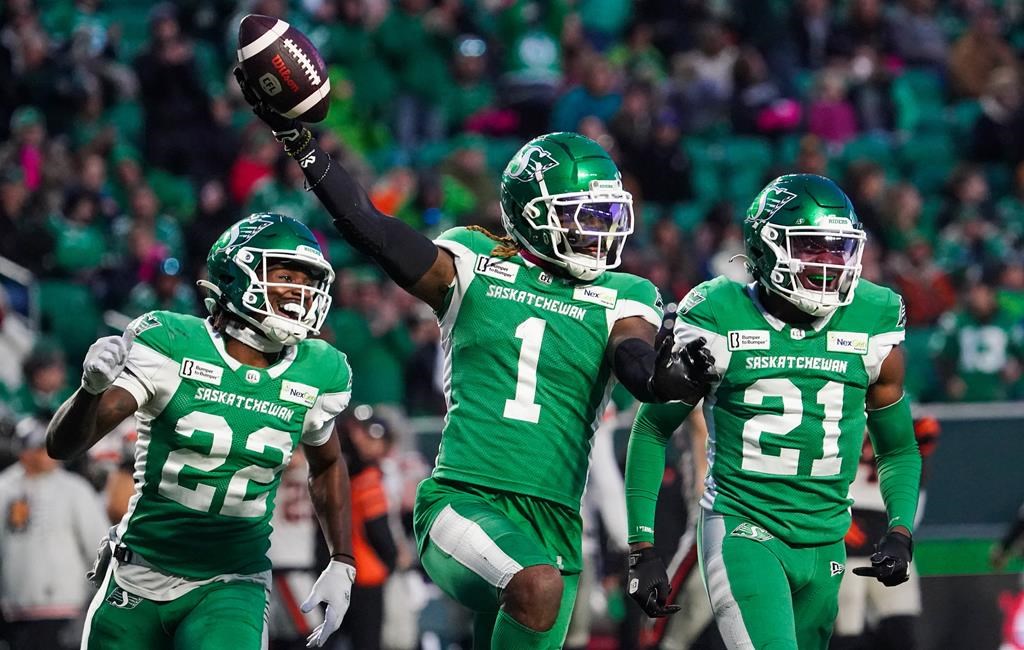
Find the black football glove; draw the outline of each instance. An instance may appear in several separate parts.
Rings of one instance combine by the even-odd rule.
[[[678,400],[695,405],[706,393],[711,384],[718,382],[722,378],[715,370],[715,361],[709,350],[705,347],[706,341],[702,336],[688,343],[679,352],[673,352],[674,338],[668,335],[660,344],[653,374],[649,380],[649,388],[658,399],[664,402]]]
[[[292,118],[288,118],[269,107],[260,97],[258,93],[252,88],[240,66],[236,66],[232,71],[241,91],[244,99],[251,107],[255,115],[262,121],[269,126],[275,138],[284,145],[287,152],[292,155],[302,150],[309,142],[312,137],[311,132],[300,122]]]
[[[872,567],[861,567],[852,569],[854,574],[860,576],[873,577],[886,586],[890,587],[901,584],[909,579],[909,570],[912,557],[912,538],[897,532],[888,532],[876,547],[876,551],[870,558]]]
[[[629,595],[650,618],[662,618],[679,611],[680,605],[666,605],[670,589],[667,573],[663,563],[653,547],[647,547],[628,553],[628,574],[627,591]]]

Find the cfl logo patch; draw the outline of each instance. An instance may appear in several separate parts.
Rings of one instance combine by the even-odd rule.
[[[280,93],[283,89],[280,82],[274,74],[268,72],[261,76],[257,81],[262,89],[267,95],[274,96]]]

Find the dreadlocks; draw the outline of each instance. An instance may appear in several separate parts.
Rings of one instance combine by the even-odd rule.
[[[516,241],[510,236],[499,236],[492,233],[484,227],[477,225],[471,225],[466,228],[472,231],[479,232],[485,235],[499,244],[490,252],[493,257],[509,258],[519,253],[519,247]]]

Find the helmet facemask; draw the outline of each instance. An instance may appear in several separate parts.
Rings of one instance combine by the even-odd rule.
[[[631,194],[623,190],[620,180],[592,180],[587,191],[549,194],[542,172],[537,172],[536,179],[542,193],[523,207],[523,217],[533,230],[545,232],[551,241],[551,252],[547,254],[537,250],[521,237],[516,238],[534,255],[566,269],[574,277],[587,281],[595,279],[605,270],[616,268],[621,262],[621,253],[627,237],[633,232],[634,218]],[[510,234],[514,234],[505,214],[506,225]]]
[[[851,304],[862,270],[861,261],[865,239],[864,230],[851,226],[781,226],[766,222],[759,233],[760,239],[774,255],[775,262],[769,273],[767,286],[804,312],[817,317],[826,316],[839,307]]]
[[[316,250],[300,245],[298,250],[258,248],[243,246],[237,249],[229,259],[242,273],[247,282],[238,303],[212,282],[200,281],[217,299],[207,299],[208,310],[218,303],[250,325],[272,342],[288,346],[297,344],[309,336],[318,334],[328,313],[332,300],[329,290],[334,278],[334,271]],[[309,285],[296,283],[267,281],[269,274],[276,265],[297,266],[309,275],[314,282]],[[278,289],[284,291],[295,290],[298,294],[297,300],[283,304],[280,313],[273,308],[271,295]]]

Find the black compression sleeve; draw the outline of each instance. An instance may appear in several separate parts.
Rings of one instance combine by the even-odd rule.
[[[353,247],[372,258],[399,286],[408,287],[416,283],[431,268],[439,252],[435,244],[428,238],[399,219],[390,217],[377,210],[364,191],[345,169],[321,149],[314,137],[301,151],[291,154],[299,163],[307,179],[308,184],[331,216],[336,228]]]
[[[397,559],[397,547],[390,530],[387,516],[383,515],[374,519],[365,522],[364,526],[368,542],[382,562],[386,565],[389,571],[394,569]]]
[[[634,397],[643,402],[662,402],[651,389],[649,381],[653,373],[657,352],[650,344],[638,338],[630,338],[618,344],[615,350],[613,360],[613,369],[616,377]]]

